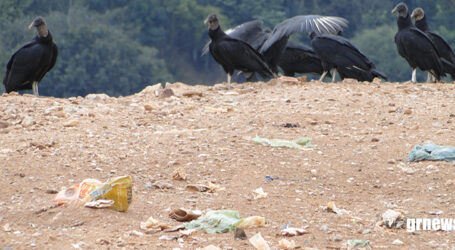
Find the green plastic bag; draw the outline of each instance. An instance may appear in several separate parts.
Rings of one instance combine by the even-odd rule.
[[[240,217],[238,212],[233,210],[212,210],[214,211],[209,211],[204,215],[200,217],[196,220],[184,224],[185,229],[196,229],[205,231],[208,233],[224,233],[233,231],[235,228],[242,220]]]
[[[311,144],[311,139],[306,137],[299,138],[295,140],[289,141],[291,140],[279,139],[271,139],[263,138],[256,136],[255,138],[251,139],[253,142],[273,147],[284,147],[298,149],[306,149],[315,147],[316,146]]]

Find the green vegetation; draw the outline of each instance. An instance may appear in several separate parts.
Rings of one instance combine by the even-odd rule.
[[[392,82],[409,80],[411,71],[405,60],[398,55],[394,41],[396,29],[396,16],[391,15],[390,11],[398,1],[386,0],[361,1],[357,0],[215,0],[65,0],[1,0],[0,5],[0,20],[2,24],[0,46],[0,75],[2,79],[5,71],[5,65],[14,51],[30,40],[36,34],[26,28],[35,16],[41,15],[45,18],[59,48],[59,57],[55,68],[45,77],[40,85],[40,94],[64,97],[103,92],[115,96],[132,94],[153,83],[179,81],[195,84],[210,84],[225,80],[225,75],[220,66],[209,56],[200,57],[201,49],[208,39],[206,26],[202,22],[209,13],[217,13],[224,29],[228,28],[253,19],[263,19],[266,26],[271,27],[289,17],[304,14],[316,14],[340,16],[349,20],[350,24],[344,35],[349,38],[377,64],[378,70],[386,74]],[[455,0],[416,1],[411,0],[407,2],[411,12],[414,7],[422,7],[428,15],[431,28],[445,38],[455,49],[455,28],[452,21],[455,14]],[[308,44],[308,39],[303,35],[292,37]],[[427,74],[420,73],[421,80],[425,78]]]

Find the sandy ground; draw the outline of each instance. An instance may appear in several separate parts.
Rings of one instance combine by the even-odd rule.
[[[63,99],[12,94],[0,96],[0,169],[0,249],[7,249],[108,249],[122,248],[151,249],[195,249],[212,245],[225,249],[253,249],[247,240],[234,240],[233,233],[213,234],[199,232],[173,240],[159,239],[163,236],[180,236],[179,232],[145,232],[139,225],[150,216],[172,226],[182,224],[168,217],[171,209],[180,208],[207,210],[230,209],[239,211],[242,217],[258,215],[265,217],[266,227],[245,230],[248,237],[260,232],[273,249],[278,249],[278,241],[284,238],[295,241],[300,248],[345,249],[349,239],[369,240],[372,248],[402,249],[455,248],[455,232],[431,231],[408,232],[404,229],[390,229],[380,225],[381,215],[390,208],[401,212],[408,218],[455,218],[454,198],[455,178],[455,163],[431,162],[408,163],[406,158],[414,145],[432,142],[442,145],[455,145],[455,84],[363,83],[348,80],[341,83],[299,82],[289,77],[264,83],[235,84],[227,91],[225,83],[213,86],[190,86],[179,83],[167,85],[176,94],[168,97],[154,85],[133,96],[114,98],[101,95]],[[128,211],[123,213],[107,209],[98,210],[76,206],[50,208],[55,192],[88,178],[103,180],[129,174],[133,179],[133,201]],[[255,136],[293,140],[300,137],[310,137],[315,148],[308,150],[269,147],[251,142]],[[187,191],[184,187],[189,184],[205,184],[209,181],[226,189],[211,193]],[[308,233],[295,237],[280,236],[281,227],[289,222],[292,226],[305,228]],[[323,209],[332,201],[340,209],[345,209],[349,214],[337,214]],[[181,168],[188,174],[185,181],[174,180],[171,173]],[[254,200],[253,190],[261,187],[269,196]],[[265,176],[283,178],[267,182]],[[287,123],[298,125],[290,128],[282,125]],[[157,183],[165,188],[153,188]]]

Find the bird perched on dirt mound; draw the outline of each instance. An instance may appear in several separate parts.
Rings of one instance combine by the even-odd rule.
[[[424,71],[428,71],[439,81],[441,77],[445,76],[442,64],[434,44],[428,36],[422,31],[416,28],[413,23],[409,14],[407,5],[401,1],[392,11],[392,14],[398,13],[397,26],[398,24],[398,31],[395,36],[395,42],[397,46],[398,52],[401,56],[407,60],[412,69],[412,76],[411,81],[416,83],[416,68],[418,67]]]
[[[34,95],[38,96],[38,84],[46,74],[48,72],[54,67],[58,54],[58,50],[56,45],[53,41],[52,35],[48,29],[45,21],[42,17],[38,17],[29,25],[29,29],[36,28],[37,30],[37,36],[30,42],[23,46],[13,54],[7,65],[7,69],[4,78],[3,83],[7,92],[31,89],[33,90]]]
[[[210,52],[214,59],[220,64],[221,64],[224,70],[227,74],[228,83],[230,88],[230,81],[235,69],[240,71],[253,73],[256,72],[264,78],[274,76],[274,75],[259,53],[248,44],[240,40],[235,39],[227,35],[221,28],[218,20],[216,14],[210,14],[203,23],[208,24],[209,29],[208,33],[211,40],[209,47]]]

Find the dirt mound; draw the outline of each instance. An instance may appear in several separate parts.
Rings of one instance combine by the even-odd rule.
[[[378,225],[382,213],[389,209],[402,210],[406,217],[455,218],[453,191],[455,180],[454,164],[443,162],[408,163],[406,159],[413,146],[430,141],[442,145],[455,145],[454,84],[362,83],[347,80],[341,83],[304,82],[300,79],[282,78],[265,83],[234,84],[229,91],[224,84],[212,86],[191,86],[179,83],[168,85],[165,91],[157,84],[131,96],[115,98],[101,94],[65,99],[12,94],[0,96],[0,157],[2,177],[0,181],[0,247],[61,249],[76,248],[90,249],[124,247],[133,248],[194,249],[212,244],[225,249],[241,249],[252,248],[248,241],[234,240],[233,233],[211,235],[199,232],[172,240],[163,240],[162,236],[179,236],[179,233],[145,233],[139,226],[151,216],[172,226],[180,224],[168,217],[169,211],[181,207],[201,210],[230,209],[239,211],[241,216],[263,216],[266,220],[266,227],[245,230],[249,238],[258,232],[276,249],[279,240],[286,238],[305,248],[344,248],[348,239],[370,240],[370,246],[380,248],[403,248],[420,249],[434,247],[449,248],[455,246],[452,233],[436,231],[420,231],[412,234],[403,229],[388,229]],[[133,201],[128,211],[123,213],[107,209],[97,210],[75,206],[50,208],[55,192],[88,178],[103,180],[120,175],[130,175],[133,179]],[[292,140],[307,136],[316,147],[305,150],[269,147],[250,141],[256,136]],[[290,222],[292,226],[305,228],[307,233],[291,238],[280,236],[281,226]],[[188,184],[219,185],[220,189],[209,192],[197,192],[185,189]],[[338,214],[323,210],[330,201],[349,213]],[[253,191],[262,187],[266,198],[256,199]],[[185,178],[173,178],[177,169],[184,172]]]

